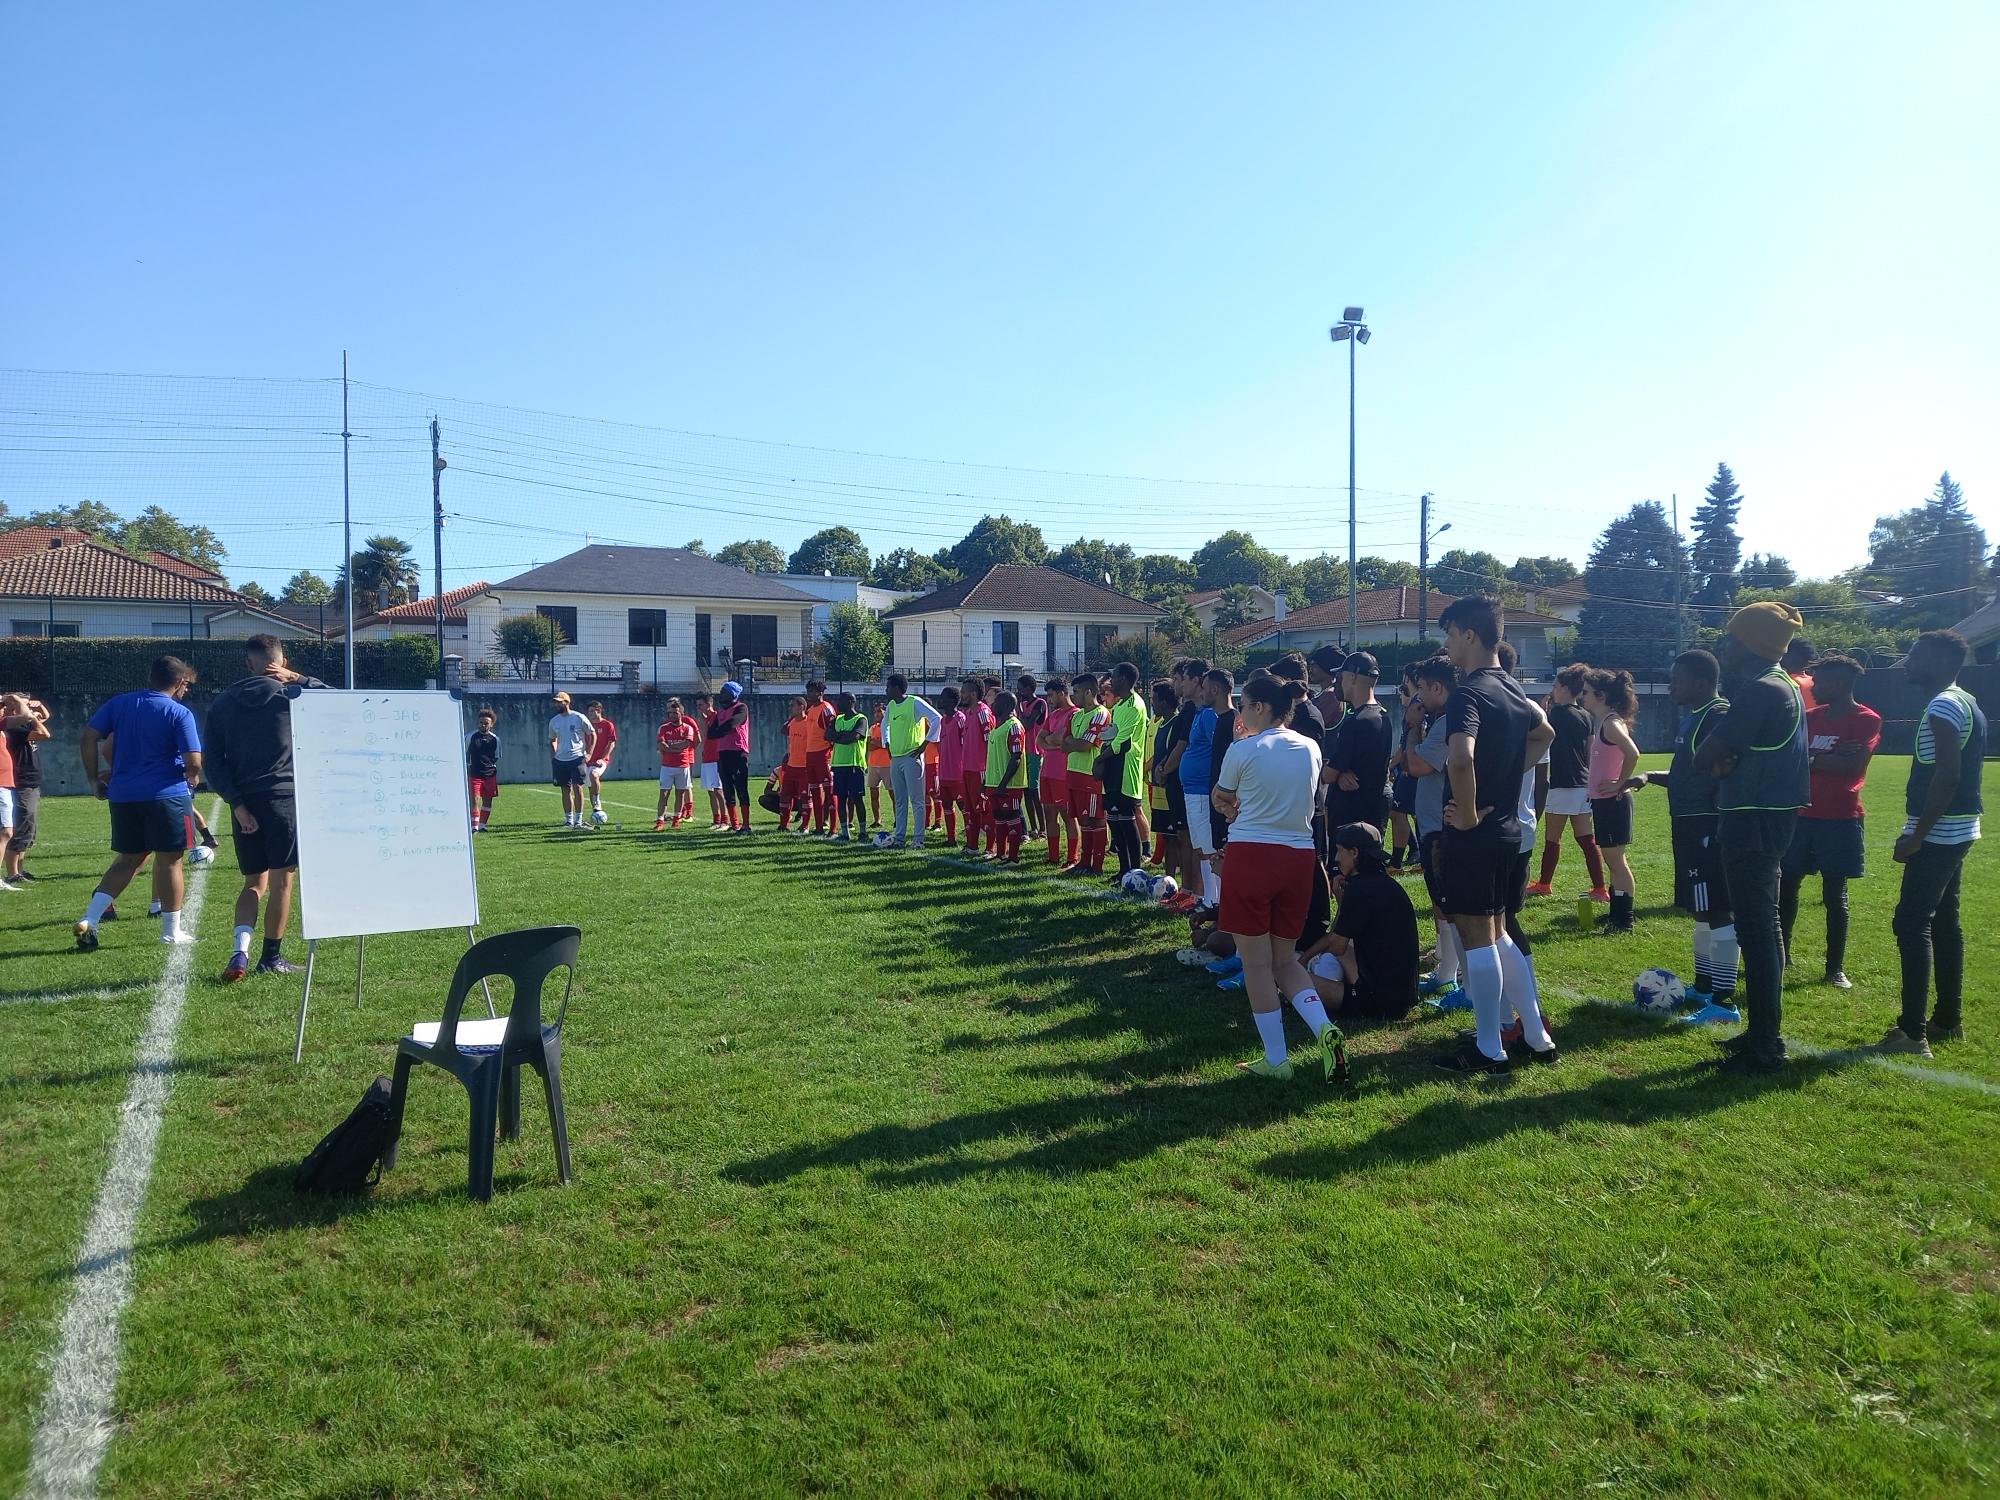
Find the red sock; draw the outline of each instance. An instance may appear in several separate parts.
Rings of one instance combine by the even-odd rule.
[[[1011,862],[1018,862],[1023,840],[1023,825],[1017,824],[1010,827],[1007,837],[1006,858]]]
[[[1577,840],[1585,858],[1590,877],[1592,889],[1603,889],[1605,885],[1604,869],[1601,855],[1594,835],[1580,835]]]
[[[1047,863],[1051,866],[1058,866],[1061,861],[1061,826],[1059,822],[1051,821],[1046,824],[1045,835],[1047,854]]]
[[[948,803],[943,807],[943,824],[947,843],[955,842],[957,823],[955,806]]]
[[[1560,844],[1556,839],[1550,839],[1544,843],[1539,884],[1550,885],[1559,862],[1560,854]]]
[[[1065,864],[1073,866],[1079,863],[1080,850],[1079,833],[1077,828],[1066,828],[1064,841],[1065,847]]]

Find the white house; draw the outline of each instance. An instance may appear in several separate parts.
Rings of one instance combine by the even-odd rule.
[[[1160,618],[1161,610],[1134,598],[1044,566],[996,565],[977,578],[906,599],[882,616],[892,633],[894,669],[912,680],[943,681],[964,671],[1074,671],[1098,661],[1102,643],[1113,636],[1141,634]]]
[[[879,616],[912,595],[907,591],[885,589],[865,584],[858,576],[844,575],[775,573],[763,575],[822,601],[814,606],[813,623],[813,639],[823,639],[827,632],[831,606],[838,603],[856,604]]]
[[[1220,588],[1192,591],[1187,597],[1187,602],[1193,610],[1203,630],[1214,630],[1224,590]],[[1285,612],[1284,596],[1253,584],[1247,586],[1252,620],[1265,620],[1282,617]]]
[[[1525,590],[1524,601],[1529,609],[1564,620],[1569,626],[1574,627],[1579,623],[1587,592],[1583,578],[1579,577],[1563,584],[1530,587]]]
[[[7,635],[45,637],[150,637],[166,640],[247,637],[258,633],[291,634],[292,623],[213,579],[217,575],[164,553],[143,559],[65,528],[22,528],[0,534],[0,626]]]
[[[1432,591],[1420,607],[1420,591],[1411,587],[1387,587],[1359,591],[1356,597],[1356,628],[1352,641],[1348,637],[1348,602],[1345,595],[1289,613],[1284,620],[1260,620],[1220,632],[1222,639],[1247,650],[1309,651],[1329,643],[1352,649],[1416,643],[1420,638],[1442,643],[1437,617],[1456,597]],[[1545,676],[1551,665],[1550,633],[1567,628],[1567,622],[1558,617],[1509,606],[1505,612],[1505,634],[1518,651],[1523,677]]]
[[[683,691],[743,674],[740,664],[796,676],[799,653],[810,635],[815,598],[768,575],[757,575],[678,548],[592,545],[492,586],[466,600],[469,676],[502,691],[511,683],[538,689],[553,681],[619,681],[623,663],[636,662],[639,683]],[[545,660],[525,683],[499,649],[494,632],[503,619],[535,614],[550,620],[560,640],[553,665]]]
[[[415,599],[357,618],[354,632],[355,640],[385,639],[393,635],[413,634],[435,639],[437,631],[437,601],[434,597]],[[447,591],[444,595],[443,646],[445,655],[469,656],[467,602],[487,591],[492,586],[482,581]],[[329,636],[337,638],[344,633],[344,618],[337,616],[328,627]]]

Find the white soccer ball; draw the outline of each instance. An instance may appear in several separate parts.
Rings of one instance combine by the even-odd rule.
[[[1162,875],[1152,882],[1152,894],[1155,900],[1163,902],[1171,899],[1179,893],[1179,884],[1172,876]]]
[[[1669,1015],[1685,999],[1685,988],[1681,980],[1670,970],[1658,966],[1646,970],[1635,978],[1632,989],[1635,1004],[1642,1013],[1653,1015]]]
[[[1152,887],[1152,878],[1144,870],[1135,868],[1127,871],[1121,879],[1121,888],[1126,892],[1136,895],[1150,896]]]
[[[189,850],[188,858],[190,862],[197,865],[207,864],[214,860],[215,854],[213,850],[204,845],[198,845]]]
[[[888,849],[893,845],[894,839],[892,834],[886,830],[878,830],[873,837],[873,846],[878,849]]]
[[[602,826],[609,821],[608,815],[603,809],[599,808],[593,810],[590,815],[590,820],[593,825]]]

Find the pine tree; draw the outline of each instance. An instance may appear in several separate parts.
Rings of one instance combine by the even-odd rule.
[[[1578,659],[1613,668],[1662,670],[1670,665],[1683,640],[1691,637],[1691,621],[1676,602],[1686,597],[1689,578],[1689,557],[1660,503],[1643,501],[1606,528],[1593,549],[1585,571],[1586,597],[1579,622],[1576,650]]]
[[[1986,536],[1967,509],[1960,484],[1946,471],[1927,498],[1914,508],[1878,518],[1870,536],[1870,562],[1862,572],[1864,582],[1900,597],[1903,602],[1892,611],[1897,624],[1907,629],[1949,626],[1978,608],[1986,567]]]
[[[1727,463],[1720,463],[1692,519],[1691,565],[1695,584],[1693,597],[1710,623],[1721,624],[1731,607],[1738,584],[1737,572],[1743,548],[1736,526],[1742,501],[1737,483]]]

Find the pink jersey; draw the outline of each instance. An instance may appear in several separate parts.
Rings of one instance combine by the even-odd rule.
[[[965,723],[962,762],[965,771],[983,774],[985,761],[987,737],[997,722],[989,706],[982,702],[976,702],[969,708],[960,708]]]
[[[1040,749],[1042,756],[1041,779],[1043,783],[1065,781],[1068,775],[1067,754],[1059,745],[1053,749]],[[1051,706],[1038,733],[1059,739],[1068,736],[1076,710],[1074,706],[1057,709]]]
[[[964,766],[964,749],[965,717],[960,711],[942,714],[938,737],[938,770],[940,778],[954,782],[962,778]]]

